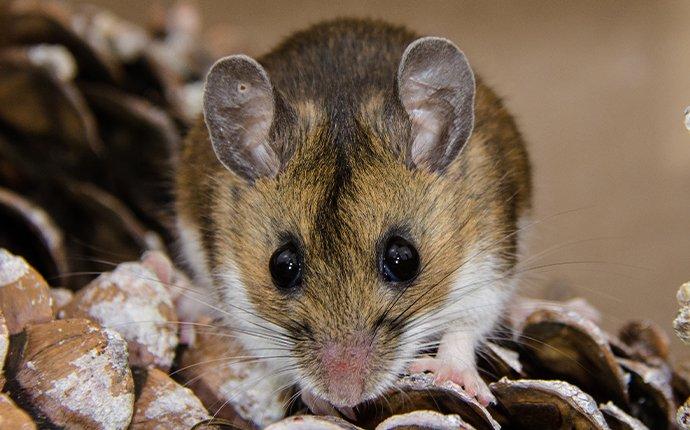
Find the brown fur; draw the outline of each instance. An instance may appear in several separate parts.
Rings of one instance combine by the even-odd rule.
[[[410,124],[396,100],[395,76],[403,49],[418,36],[403,29],[372,21],[340,20],[321,24],[297,34],[260,59],[285,109],[272,134],[281,147],[285,165],[276,179],[260,179],[251,185],[219,164],[213,152],[204,122],[200,119],[185,142],[177,169],[177,210],[180,217],[199,229],[208,259],[206,269],[213,273],[228,259],[233,260],[253,307],[263,317],[279,325],[296,339],[292,351],[304,374],[319,382],[324,379],[313,352],[326,343],[377,331],[370,374],[384,373],[397,352],[395,346],[406,321],[442,305],[442,298],[448,294],[454,273],[474,244],[492,243],[504,258],[502,263],[506,272],[515,265],[517,219],[530,209],[530,170],[523,142],[512,119],[493,92],[477,78],[476,123],[472,137],[446,172],[438,174],[406,166],[403,145],[410,137]],[[386,238],[392,232],[402,232],[418,247],[424,269],[386,315],[385,311],[401,291],[383,283],[378,270],[378,258]],[[280,293],[273,284],[268,268],[269,256],[289,237],[296,241],[304,253],[304,284],[295,294]],[[374,376],[366,389],[373,390]]]

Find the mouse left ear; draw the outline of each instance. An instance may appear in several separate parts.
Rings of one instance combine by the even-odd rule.
[[[453,161],[472,133],[474,121],[475,77],[464,54],[457,46],[447,39],[435,37],[425,37],[416,40],[409,45],[404,52],[398,69],[397,82],[398,96],[411,121],[412,127],[411,141],[408,151],[408,156],[413,164],[434,171],[442,171]]]
[[[266,176],[271,177],[277,174],[280,164],[275,148],[270,143],[269,133],[274,120],[275,104],[274,92],[268,76],[263,67],[256,60],[244,55],[233,55],[218,60],[211,68],[207,75],[203,98],[203,113],[215,154],[221,163],[228,169],[250,181]]]

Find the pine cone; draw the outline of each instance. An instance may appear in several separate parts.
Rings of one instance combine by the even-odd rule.
[[[0,183],[0,224],[7,226],[0,234],[0,244],[24,256],[53,284],[75,289],[116,263],[137,259],[145,250],[164,250],[170,241],[171,216],[164,208],[172,207],[168,184],[171,167],[167,164],[190,123],[199,114],[200,88],[198,84],[211,60],[202,46],[198,27],[184,22],[199,19],[194,9],[184,5],[173,8],[158,23],[155,31],[125,21],[105,10],[89,6],[69,6],[64,3],[26,0],[3,2],[0,6]]]

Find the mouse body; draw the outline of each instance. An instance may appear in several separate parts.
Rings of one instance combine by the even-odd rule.
[[[372,20],[341,19],[318,24],[293,35],[257,61],[241,54],[223,58],[212,67],[205,82],[203,114],[183,144],[176,167],[176,211],[180,246],[197,282],[208,289],[208,300],[220,309],[249,352],[272,366],[272,375],[329,404],[345,409],[384,393],[402,372],[432,371],[438,380],[453,380],[486,405],[493,397],[475,368],[475,349],[499,321],[515,288],[522,225],[529,213],[531,188],[529,161],[524,143],[512,118],[496,95],[475,75],[462,51],[448,39],[419,36],[404,28]],[[437,347],[434,357],[419,355]]]

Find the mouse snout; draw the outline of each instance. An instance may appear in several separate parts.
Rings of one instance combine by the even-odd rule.
[[[366,379],[370,372],[368,363],[372,346],[370,340],[362,339],[350,339],[345,341],[330,341],[325,344],[321,353],[321,360],[323,367],[326,387],[331,401],[342,406],[354,406],[362,400]]]

